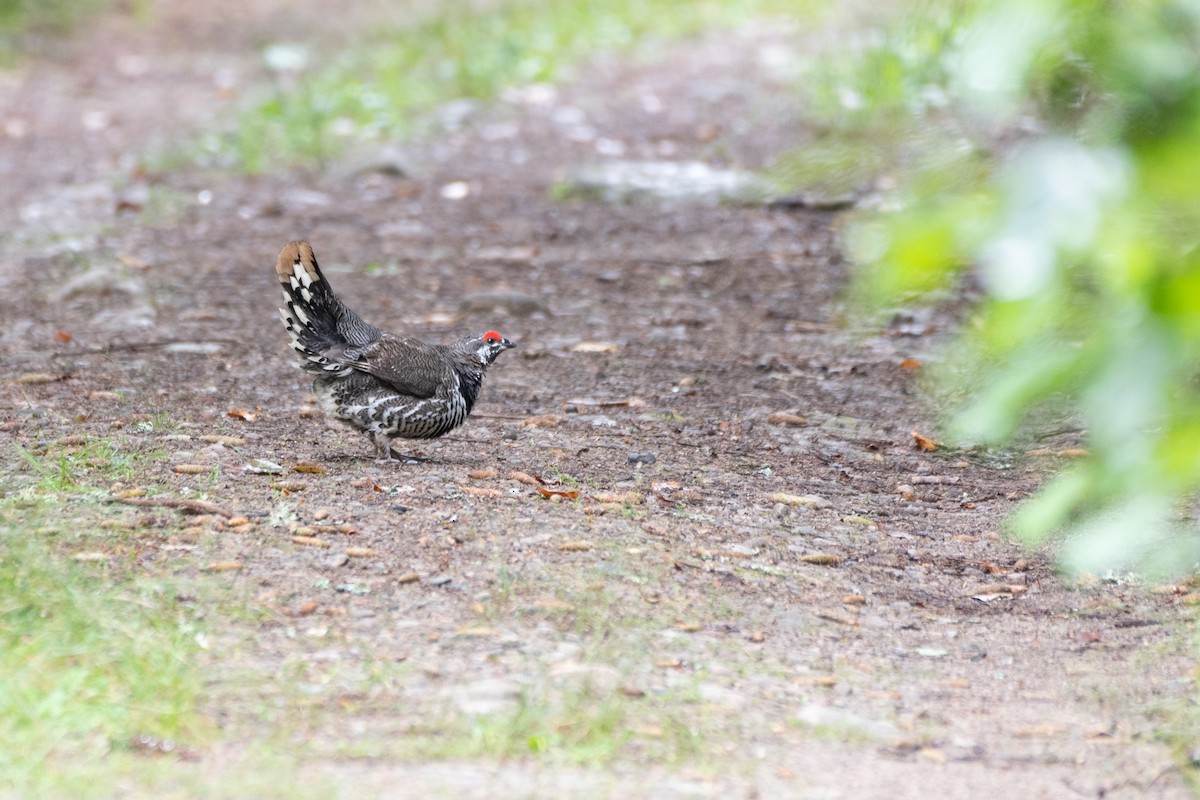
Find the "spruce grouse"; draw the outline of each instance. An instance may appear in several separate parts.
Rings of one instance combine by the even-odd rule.
[[[447,345],[430,344],[413,338],[396,336],[367,324],[335,296],[320,270],[310,245],[303,240],[287,244],[278,255],[276,269],[287,307],[279,310],[303,369],[316,376],[312,388],[326,413],[368,434],[381,460],[393,457],[390,438],[427,439],[442,436],[465,421],[478,396],[486,370],[502,352],[516,345],[494,331],[462,338]]]

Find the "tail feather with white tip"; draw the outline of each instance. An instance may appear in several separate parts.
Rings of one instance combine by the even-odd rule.
[[[353,362],[383,335],[382,331],[366,323],[336,297],[320,270],[310,245],[304,241],[294,241],[284,247],[277,258],[276,271],[284,296],[286,307],[280,308],[280,314],[289,335],[291,347],[297,352],[303,369],[311,373],[346,375],[353,369],[348,362]]]

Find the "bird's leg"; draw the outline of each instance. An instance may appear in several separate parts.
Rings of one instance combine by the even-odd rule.
[[[375,431],[368,434],[375,448],[376,454],[376,459],[380,461],[387,461],[391,459],[391,450],[389,437],[384,433],[380,431]]]
[[[377,431],[369,434],[370,438],[376,449],[376,460],[382,462],[394,460],[410,463],[420,463],[429,461],[430,458],[401,453],[391,448],[390,439],[386,433]]]

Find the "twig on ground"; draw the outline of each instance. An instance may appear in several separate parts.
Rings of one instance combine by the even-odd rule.
[[[162,497],[130,497],[128,498],[111,498],[111,501],[133,506],[146,507],[163,507],[174,508],[190,514],[216,514],[226,518],[233,518],[233,512],[210,502],[180,498]]]

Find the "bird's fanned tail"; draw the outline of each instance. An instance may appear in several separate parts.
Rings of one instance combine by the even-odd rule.
[[[321,273],[310,245],[303,241],[294,241],[285,246],[277,257],[276,272],[285,298],[285,307],[280,308],[280,315],[288,332],[291,346],[297,353],[305,370],[312,373],[346,375],[353,369],[347,362],[354,361],[365,347],[377,341],[383,332],[366,323],[337,299]]]

